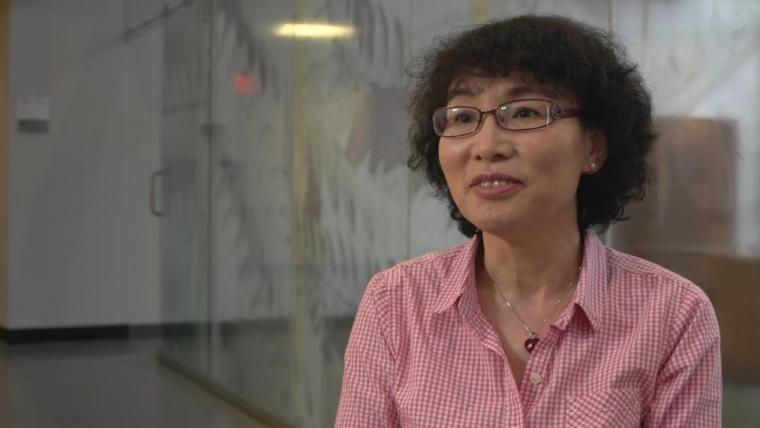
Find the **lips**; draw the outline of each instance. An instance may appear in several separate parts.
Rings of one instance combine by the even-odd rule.
[[[508,175],[495,173],[489,174],[483,174],[479,175],[472,180],[471,185],[473,187],[481,187],[490,188],[506,186],[512,184],[521,184],[520,181]]]
[[[491,187],[500,187],[505,186],[510,183],[512,183],[512,181],[504,180],[492,180],[488,181],[482,181],[478,184],[479,186],[488,188]]]
[[[491,199],[504,197],[516,191],[522,186],[522,182],[508,175],[495,173],[483,174],[479,175],[472,180],[471,187],[476,193],[482,197]]]

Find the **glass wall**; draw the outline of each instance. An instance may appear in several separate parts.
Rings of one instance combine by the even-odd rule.
[[[358,302],[371,275],[406,258],[462,242],[443,205],[430,196],[431,188],[406,169],[406,67],[439,35],[483,21],[519,13],[557,13],[618,32],[652,85],[662,140],[653,159],[660,168],[660,180],[644,203],[631,209],[632,221],[606,234],[611,245],[654,259],[703,285],[714,300],[724,333],[724,358],[728,381],[726,427],[760,400],[746,380],[759,381],[760,360],[745,337],[756,333],[747,327],[759,321],[749,300],[760,278],[760,214],[758,126],[752,116],[757,110],[760,12],[747,2],[673,2],[438,0],[282,0],[276,1],[196,0],[173,12],[165,24],[164,165],[166,202],[162,228],[163,268],[164,354],[285,423],[305,427],[332,426],[341,382],[343,352]],[[344,34],[299,36],[281,25],[296,22],[340,25]]]
[[[162,281],[161,300],[162,320],[164,325],[162,351],[190,370],[205,375],[210,373],[210,263],[211,243],[209,206],[210,197],[211,101],[210,71],[211,37],[210,29],[211,3],[203,1],[195,1],[173,11],[164,24],[164,34],[162,168],[160,175],[164,203],[161,208],[161,275]]]

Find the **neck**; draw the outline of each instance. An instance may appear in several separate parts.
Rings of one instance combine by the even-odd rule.
[[[482,235],[482,245],[479,257],[480,270],[486,283],[495,282],[500,289],[517,300],[549,301],[565,290],[569,282],[574,281],[578,274],[578,269],[582,261],[582,238],[576,227],[566,227],[562,228],[545,228],[536,233],[519,235],[511,234],[507,237],[485,232]]]

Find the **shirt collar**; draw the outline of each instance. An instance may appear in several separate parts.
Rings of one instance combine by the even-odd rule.
[[[453,305],[463,293],[467,286],[474,286],[475,276],[475,259],[480,241],[480,235],[476,234],[469,242],[462,245],[461,249],[455,257],[451,266],[451,271],[445,277],[445,282],[442,284],[441,291],[437,298],[433,309],[434,313],[439,313],[444,311]]]
[[[608,280],[607,273],[607,255],[606,248],[594,232],[588,231],[585,236],[583,261],[574,300],[572,305],[580,308],[596,332],[601,326],[603,321],[604,303]],[[556,324],[561,330],[565,328],[573,311],[565,311]]]
[[[604,297],[607,286],[607,258],[606,249],[594,232],[588,231],[585,236],[582,266],[577,288],[572,306],[578,306],[585,315],[594,330],[598,329],[602,323]],[[467,286],[474,286],[475,276],[475,259],[480,243],[480,237],[477,233],[469,242],[463,245],[462,250],[456,255],[446,282],[442,285],[441,292],[438,296],[433,309],[435,313],[443,312],[454,304],[462,295]],[[555,324],[564,330],[573,311],[566,311]]]

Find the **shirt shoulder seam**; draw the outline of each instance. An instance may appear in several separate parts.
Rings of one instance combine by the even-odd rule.
[[[386,317],[381,316],[379,306],[383,306],[383,311],[390,311],[393,305],[388,301],[389,297],[388,294],[390,291],[387,285],[385,271],[377,273],[372,277],[370,290],[372,314],[376,321],[381,334],[392,356],[395,369],[395,363],[397,360],[397,350],[388,329],[385,321]]]

